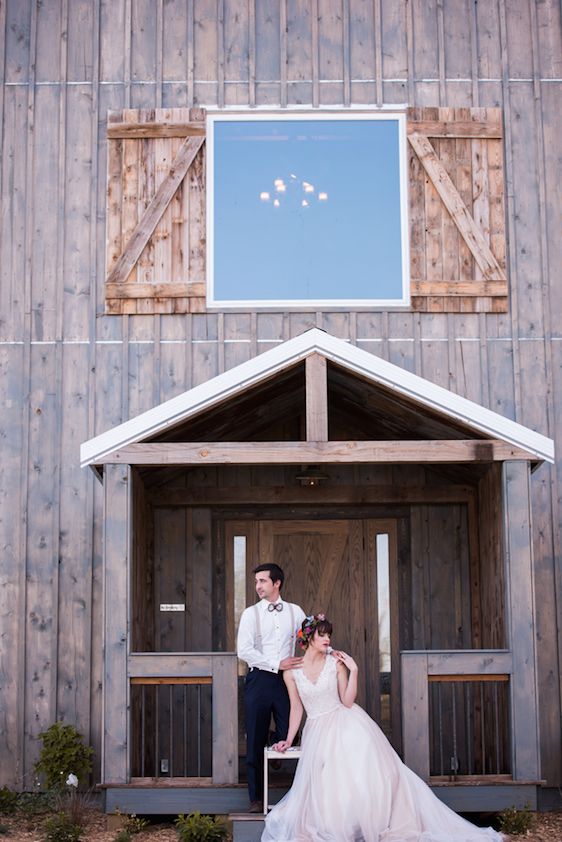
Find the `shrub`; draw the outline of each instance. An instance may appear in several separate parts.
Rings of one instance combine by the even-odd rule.
[[[39,735],[43,743],[39,758],[35,766],[36,772],[44,775],[46,787],[51,790],[64,791],[68,774],[73,773],[80,782],[85,782],[92,769],[92,761],[93,749],[89,746],[84,745],[82,736],[74,726],[57,722]]]
[[[20,815],[28,820],[31,820],[40,815],[51,811],[56,808],[56,799],[51,792],[22,792],[18,797],[18,801],[17,808]]]
[[[123,829],[130,835],[137,834],[146,829],[149,824],[148,820],[144,818],[136,816],[136,814],[132,814],[123,817]]]
[[[533,824],[534,818],[528,803],[523,809],[518,809],[514,806],[504,809],[498,816],[498,823],[500,831],[508,835],[517,835],[526,834]]]
[[[131,836],[130,832],[123,828],[123,829],[119,830],[115,837],[114,842],[131,842]]]
[[[225,823],[220,819],[206,815],[202,815],[197,811],[186,816],[182,814],[178,816],[175,823],[177,828],[178,836],[182,842],[220,842],[226,838],[228,832]]]
[[[18,800],[18,794],[10,790],[8,787],[5,786],[0,789],[0,815],[5,815],[13,813],[16,808]]]
[[[92,806],[91,792],[78,792],[74,786],[67,785],[67,791],[64,793],[60,792],[55,796],[54,801],[55,809],[60,813],[65,813],[72,824],[83,828],[86,823],[88,813]]]
[[[66,813],[62,812],[48,818],[45,823],[45,838],[46,842],[79,842],[82,829],[80,825],[74,824],[69,816]]]

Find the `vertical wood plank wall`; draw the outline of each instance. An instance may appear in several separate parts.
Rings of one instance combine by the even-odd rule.
[[[92,474],[77,466],[80,442],[315,325],[554,438],[562,454],[562,299],[555,287],[562,256],[558,226],[562,173],[559,149],[562,110],[561,15],[558,0],[407,2],[403,0],[301,0],[153,0],[71,0],[8,0],[0,4],[0,128],[2,132],[0,250],[0,784],[32,786],[38,733],[57,718],[76,723],[99,750],[101,722],[102,638],[101,568],[103,495]],[[502,315],[436,315],[389,312],[240,313],[113,317],[104,315],[106,110],[128,107],[189,107],[195,105],[371,105],[402,102],[412,106],[501,106],[504,111],[510,291],[510,313]],[[542,774],[553,787],[562,784],[559,653],[562,649],[559,464],[541,467],[532,478],[537,617]]]

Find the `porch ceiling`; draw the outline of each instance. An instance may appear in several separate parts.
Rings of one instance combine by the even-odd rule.
[[[376,442],[424,441],[429,458],[437,441],[451,441],[451,461],[482,461],[483,447],[494,444],[494,459],[510,458],[553,461],[554,449],[552,440],[318,329],[313,329],[84,443],[81,449],[81,465],[99,465],[112,461],[126,461],[124,450],[129,454],[137,452],[140,442],[160,453],[164,443],[273,441],[279,444],[325,442],[327,452],[320,461],[326,461],[330,447],[338,442]],[[306,447],[297,456],[292,451],[287,457],[297,462],[307,461],[311,455]],[[476,447],[463,449],[461,440]],[[366,456],[355,461],[376,461]],[[234,449],[223,460],[228,463]]]

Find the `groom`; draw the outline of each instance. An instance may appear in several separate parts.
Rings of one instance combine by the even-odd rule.
[[[282,601],[281,592],[284,581],[284,571],[276,564],[262,564],[255,568],[255,590],[261,601],[243,611],[239,626],[237,648],[238,657],[248,663],[249,671],[246,677],[244,693],[247,745],[247,775],[251,812],[263,812],[263,749],[267,745],[271,715],[275,721],[274,743],[287,737],[290,706],[287,690],[282,675],[283,670],[299,668],[302,662],[302,657],[294,657],[295,637],[306,615],[298,605]]]

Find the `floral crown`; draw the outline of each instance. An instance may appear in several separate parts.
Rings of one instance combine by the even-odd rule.
[[[297,633],[297,639],[302,646],[306,646],[314,634],[319,623],[325,621],[327,617],[322,613],[315,615],[308,615],[302,623],[301,627]]]

